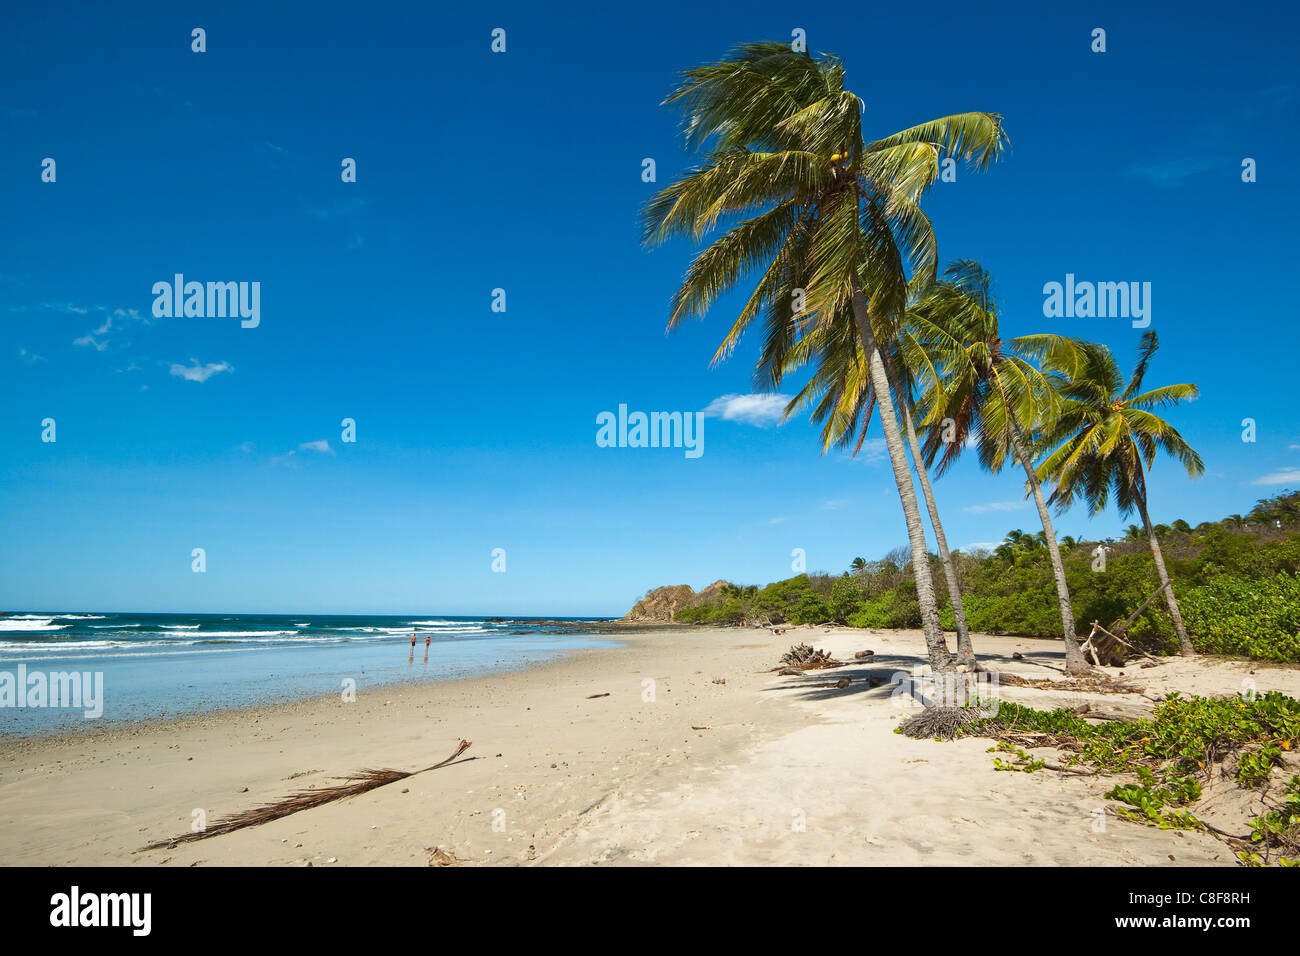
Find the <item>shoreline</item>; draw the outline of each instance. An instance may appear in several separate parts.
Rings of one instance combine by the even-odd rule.
[[[465,642],[437,640],[432,644],[433,659],[422,658],[429,650],[408,650],[406,640],[330,645],[301,650],[288,646],[230,646],[219,650],[187,648],[144,654],[63,656],[58,654],[0,656],[0,673],[22,685],[22,673],[42,676],[48,683],[58,674],[83,675],[82,687],[93,678],[100,711],[104,711],[104,686],[112,683],[112,707],[95,718],[80,716],[81,704],[41,707],[9,702],[0,708],[0,747],[6,740],[74,736],[236,710],[287,705],[340,695],[344,680],[354,681],[358,692],[405,685],[425,685],[529,669],[568,653],[616,647],[620,637],[603,629],[568,633],[506,633]],[[215,666],[210,659],[215,655],[222,659]]]
[[[433,865],[441,852],[466,865],[952,865],[1236,865],[1227,847],[1205,834],[1162,831],[1112,819],[1102,834],[1091,830],[1103,793],[1122,778],[997,772],[986,740],[918,741],[891,732],[905,713],[891,699],[890,675],[924,661],[920,633],[807,626],[776,637],[761,628],[668,628],[627,635],[615,647],[571,651],[526,669],[455,680],[360,689],[355,704],[329,697],[214,712],[78,733],[0,741],[0,859],[7,865]],[[143,853],[140,846],[189,831],[196,810],[211,821],[366,768],[418,769],[444,758],[462,737],[474,743],[463,757],[444,768],[247,830]],[[1150,670],[1127,672],[1151,692],[1232,693],[1250,672],[1260,688],[1300,696],[1300,671],[1211,659],[1169,660]],[[993,667],[1027,676],[1059,676],[1060,641],[976,635],[976,649]],[[772,672],[786,648],[801,641],[828,649],[848,665],[791,678]],[[1043,709],[1095,699],[1083,694],[1007,686],[1002,696]],[[871,661],[853,661],[854,650],[875,649]]]
[[[32,733],[0,732],[0,756],[9,747],[23,743],[61,739],[95,738],[104,734],[178,725],[211,716],[222,715],[236,716],[253,712],[267,712],[270,717],[276,709],[335,700],[341,696],[337,690],[262,702],[203,708],[155,715],[143,718],[97,718],[74,725],[48,728]],[[452,677],[379,681],[357,691],[375,692],[404,687],[425,687],[456,682],[488,679],[502,674],[527,672],[544,668],[560,662],[568,656],[618,649],[620,642],[604,634],[578,635],[603,642],[609,646],[560,648],[546,652],[548,658],[490,667],[479,673]]]

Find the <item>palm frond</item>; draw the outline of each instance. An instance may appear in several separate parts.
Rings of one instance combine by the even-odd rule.
[[[462,739],[453,753],[443,761],[417,771],[401,771],[390,769],[367,769],[341,779],[340,784],[296,792],[279,801],[221,818],[209,827],[152,843],[142,848],[139,852],[201,840],[259,825],[345,798],[359,795],[414,775],[443,767],[453,762],[471,746],[471,741]]]

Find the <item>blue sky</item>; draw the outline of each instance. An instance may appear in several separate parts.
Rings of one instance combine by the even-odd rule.
[[[638,245],[639,206],[691,162],[661,101],[681,69],[720,57],[737,44],[806,32],[810,48],[844,56],[851,88],[867,101],[868,134],[884,134],[938,115],[976,109],[1003,112],[1012,149],[992,171],[936,186],[928,202],[944,258],[978,258],[998,281],[1006,334],[1056,330],[1108,343],[1128,369],[1140,332],[1123,319],[1044,319],[1042,284],[1065,279],[1152,282],[1152,323],[1163,343],[1148,382],[1196,381],[1203,398],[1171,414],[1208,466],[1196,483],[1161,461],[1152,474],[1153,519],[1212,520],[1300,482],[1300,427],[1293,410],[1293,308],[1282,296],[1297,258],[1295,11],[1277,6],[1093,5],[1077,13],[998,3],[996,14],[945,2],[891,15],[874,5],[753,3],[745,7],[662,2],[648,7],[500,4],[454,10],[423,5],[242,4],[24,5],[12,9],[0,47],[0,196],[7,226],[0,238],[0,608],[619,615],[648,588],[669,583],[764,582],[791,575],[791,550],[804,549],[809,570],[837,570],[906,541],[890,471],[879,456],[820,455],[813,426],[708,417],[701,458],[673,449],[597,448],[596,414],[617,409],[699,411],[750,391],[755,335],[720,369],[707,366],[737,303],[666,336],[667,301],[694,251],[686,242],[647,252]],[[969,546],[1036,523],[1013,474],[982,475],[970,460],[935,485],[951,543]],[[261,282],[261,325],[225,318],[152,318],[153,284],[181,272],[191,280]],[[1105,537],[1128,521],[1073,512],[1057,521],[1060,533]],[[642,158],[657,160],[658,184],[641,182]],[[357,183],[340,181],[342,158],[357,159]],[[1107,52],[1090,52],[1092,28],[1107,29]],[[207,53],[190,52],[192,28],[206,29]],[[1257,160],[1258,182],[1240,181],[1244,157]],[[506,29],[506,53],[489,50],[494,27]],[[1257,421],[1257,442],[1240,440],[1244,417]],[[193,548],[205,548],[207,572],[191,572]],[[506,573],[492,572],[492,549],[506,549]],[[492,289],[506,289],[506,312],[491,311]],[[341,441],[342,419],[355,419],[357,442]],[[43,158],[56,160],[56,182],[41,182]],[[55,419],[57,442],[41,442],[43,419]]]

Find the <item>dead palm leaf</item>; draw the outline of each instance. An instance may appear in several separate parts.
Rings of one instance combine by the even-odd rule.
[[[471,741],[462,739],[454,752],[446,759],[429,767],[409,772],[390,769],[366,769],[348,777],[340,778],[342,782],[336,785],[295,792],[283,800],[221,818],[213,825],[204,829],[155,842],[144,847],[139,852],[200,840],[259,825],[305,810],[312,809],[337,800],[358,795],[409,777],[446,766],[470,748]]]

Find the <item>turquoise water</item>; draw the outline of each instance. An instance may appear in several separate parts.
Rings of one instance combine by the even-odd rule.
[[[531,620],[422,616],[219,615],[32,613],[0,616],[0,734],[20,736],[342,693],[353,682],[358,696],[379,685],[441,681],[527,667],[575,649],[613,646],[598,636],[605,622],[598,619]],[[38,698],[36,684],[58,684],[60,674],[81,674],[80,687],[103,706],[57,706],[67,701]],[[413,654],[410,643],[413,632],[418,640]],[[97,718],[87,712],[103,710]]]

